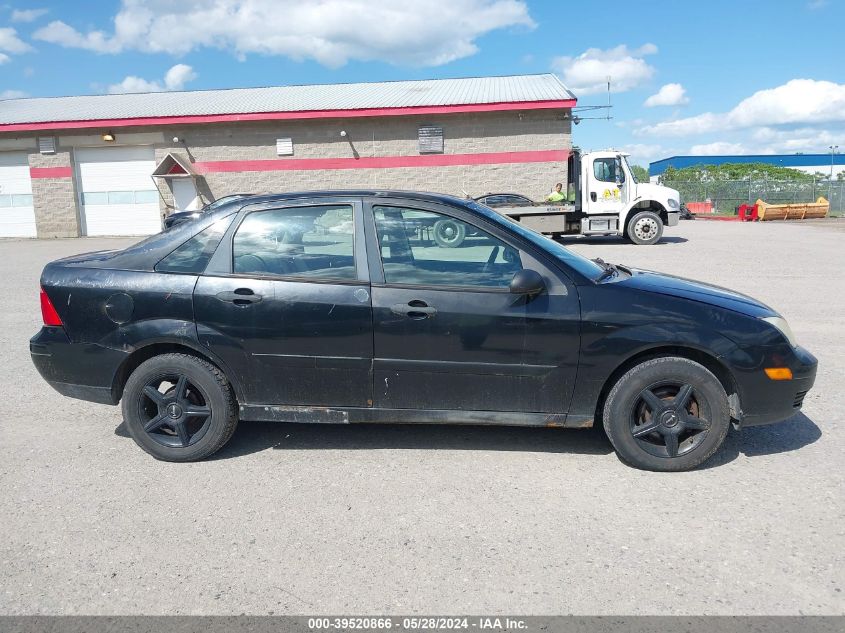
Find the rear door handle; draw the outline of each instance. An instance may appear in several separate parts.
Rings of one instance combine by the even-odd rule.
[[[420,320],[434,316],[438,312],[435,308],[430,306],[425,302],[421,300],[412,300],[405,304],[401,303],[391,305],[391,312],[396,315],[405,316],[415,320]]]
[[[216,295],[217,299],[221,301],[233,303],[239,306],[247,306],[262,301],[263,297],[255,293],[252,289],[246,288],[239,288],[234,291],[227,291],[221,292]]]

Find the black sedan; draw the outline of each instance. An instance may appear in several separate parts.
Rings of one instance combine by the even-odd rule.
[[[182,223],[196,219],[202,215],[219,207],[230,202],[251,196],[255,194],[238,193],[224,196],[208,204],[201,209],[190,211],[179,211],[172,213],[164,218],[163,223],[163,227],[165,230]]]
[[[602,423],[622,460],[641,468],[673,472],[698,466],[716,452],[730,428],[781,421],[798,411],[815,378],[817,360],[797,344],[785,320],[774,310],[751,298],[719,287],[584,258],[473,201],[432,194],[379,191],[342,191],[257,196],[230,202],[196,219],[122,250],[91,253],[49,263],[43,271],[41,298],[44,327],[30,341],[32,358],[41,375],[63,395],[113,405],[120,402],[128,430],[140,447],[161,460],[186,461],[209,457],[229,440],[239,420],[348,424],[360,422],[486,424],[582,428]],[[467,237],[458,248],[444,248],[417,229],[423,219],[431,224],[444,219],[462,226]]]

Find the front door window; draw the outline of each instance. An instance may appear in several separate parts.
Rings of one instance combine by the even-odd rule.
[[[440,287],[446,286],[507,289],[515,273],[523,268],[518,250],[485,231],[458,219],[429,211],[387,206],[373,206],[386,284]]]

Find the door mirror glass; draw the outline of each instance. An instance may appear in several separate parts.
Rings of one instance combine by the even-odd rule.
[[[517,272],[513,277],[510,283],[510,292],[513,294],[527,295],[531,296],[539,294],[544,291],[546,287],[542,276],[536,271],[529,269],[524,269]]]

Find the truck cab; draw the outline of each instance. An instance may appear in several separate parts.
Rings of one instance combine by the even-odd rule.
[[[636,244],[648,245],[658,242],[665,226],[675,226],[679,219],[679,192],[668,187],[649,183],[638,183],[629,166],[626,153],[610,150],[582,153],[574,148],[568,160],[567,179],[567,201],[560,203],[542,203],[529,207],[501,207],[496,210],[539,232],[555,236],[566,235],[620,235]]]

